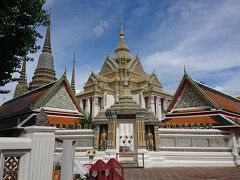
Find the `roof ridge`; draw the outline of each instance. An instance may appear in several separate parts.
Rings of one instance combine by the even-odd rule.
[[[17,97],[13,98],[6,102],[2,104],[2,105],[12,101],[18,99],[31,93],[37,91],[50,85],[56,82],[58,80],[52,82],[37,88],[27,92]]]
[[[214,88],[200,82],[196,80],[193,80],[200,85],[201,85],[210,89],[225,96],[232,98],[234,100],[239,102],[240,104],[240,99],[237,98],[229,94],[218,90]]]

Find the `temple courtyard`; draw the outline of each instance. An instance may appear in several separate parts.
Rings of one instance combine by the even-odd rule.
[[[168,167],[164,168],[147,168],[143,169],[139,168],[134,168],[124,169],[125,176],[125,180],[204,180],[239,180],[240,178],[240,169],[236,167],[193,167],[195,168],[183,167]]]

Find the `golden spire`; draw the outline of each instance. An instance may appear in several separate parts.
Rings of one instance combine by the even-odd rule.
[[[122,10],[121,12],[121,16],[120,31],[119,40],[117,44],[117,46],[115,50],[116,55],[114,56],[117,58],[125,58],[130,59],[129,52],[129,48],[127,46],[124,36],[125,36],[124,33],[124,24],[122,18]]]
[[[76,93],[75,88],[75,53],[74,51],[73,62],[72,73],[71,86],[72,89],[74,93]]]

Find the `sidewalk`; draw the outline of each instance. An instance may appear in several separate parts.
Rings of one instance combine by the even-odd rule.
[[[232,167],[213,167],[205,168],[201,167],[197,168],[191,168],[185,167],[187,168],[179,167],[174,168],[170,167],[172,168],[147,168],[143,169],[139,168],[128,169],[124,169],[125,176],[125,180],[240,180],[240,168]]]

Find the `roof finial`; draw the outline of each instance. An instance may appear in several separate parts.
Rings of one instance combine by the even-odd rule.
[[[66,77],[66,70],[67,72],[66,68],[66,64],[65,67],[63,75],[64,76]]]
[[[187,74],[186,69],[186,65],[184,63],[184,74]]]
[[[74,93],[76,92],[75,89],[75,52],[74,50],[73,62],[72,75],[71,83],[71,87]]]
[[[121,9],[121,14],[120,27],[120,36],[124,36],[123,23],[123,11]]]

